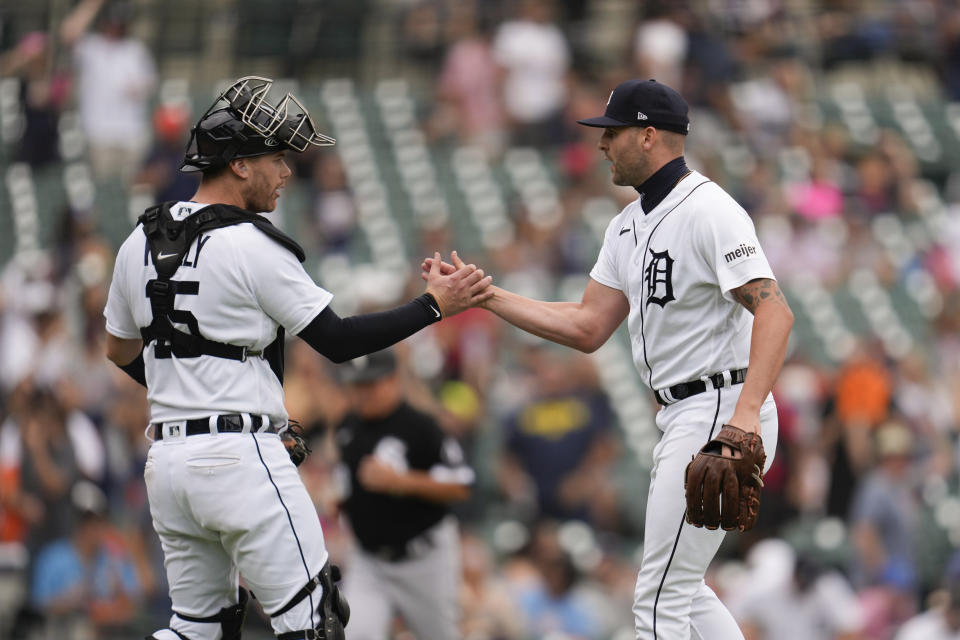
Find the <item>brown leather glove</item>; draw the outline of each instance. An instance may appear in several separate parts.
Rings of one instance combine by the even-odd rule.
[[[766,458],[760,434],[746,432],[732,425],[723,425],[719,434],[704,446],[688,465],[685,472],[686,508],[686,521],[694,526],[718,529],[747,531],[753,528],[757,519],[763,482],[762,475]],[[724,444],[734,451],[733,455],[723,455]],[[739,451],[741,457],[732,457]]]

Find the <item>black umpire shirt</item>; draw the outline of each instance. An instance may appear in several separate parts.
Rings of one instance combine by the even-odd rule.
[[[349,519],[356,538],[364,549],[390,559],[402,559],[408,542],[439,522],[450,512],[448,505],[415,497],[368,491],[357,480],[358,466],[365,456],[374,455],[399,470],[441,473],[441,481],[473,483],[473,471],[466,465],[460,444],[443,432],[432,417],[416,410],[404,402],[387,417],[367,421],[354,414],[349,414],[337,428],[336,441],[340,450],[343,478],[347,483],[346,495],[341,505]]]

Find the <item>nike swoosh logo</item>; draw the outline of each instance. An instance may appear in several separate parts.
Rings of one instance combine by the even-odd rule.
[[[619,235],[621,235],[622,237],[623,234],[628,232],[632,230],[629,228],[624,228],[620,230]]]
[[[438,309],[431,305],[428,305],[430,309],[434,312],[436,318],[440,318],[442,316],[441,315]]]
[[[160,260],[164,260],[171,257],[175,257],[178,253],[172,253],[166,254],[161,252],[157,255],[157,259]]]

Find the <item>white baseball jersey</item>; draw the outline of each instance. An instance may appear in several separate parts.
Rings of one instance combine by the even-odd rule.
[[[261,350],[275,340],[279,325],[292,334],[297,334],[329,304],[333,295],[315,284],[294,255],[249,222],[204,232],[195,239],[171,280],[199,282],[197,295],[176,294],[174,309],[189,311],[196,318],[202,335],[211,340]],[[287,422],[282,386],[265,359],[253,356],[243,362],[206,355],[192,358],[156,358],[152,346],[144,351],[145,371],[152,422],[184,420],[226,413],[268,414],[275,425]],[[148,326],[153,318],[145,284],[157,276],[142,228],[138,226],[119,249],[105,312],[107,332],[119,338],[140,339],[140,328]],[[170,209],[178,221],[207,205],[182,201]]]
[[[751,314],[733,298],[730,291],[756,278],[774,278],[748,214],[723,189],[698,172],[692,171],[648,214],[643,211],[640,198],[630,204],[608,225],[599,257],[589,276],[599,283],[622,291],[630,303],[628,325],[635,365],[651,389],[661,389],[729,369],[743,368],[748,365],[752,320]]]

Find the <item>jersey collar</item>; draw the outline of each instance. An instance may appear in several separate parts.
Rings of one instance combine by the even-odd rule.
[[[647,214],[659,205],[676,185],[682,177],[690,172],[683,157],[683,155],[670,161],[659,169],[643,183],[635,188],[640,195],[640,204],[645,214]]]

